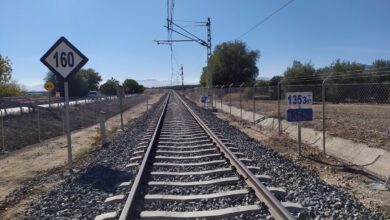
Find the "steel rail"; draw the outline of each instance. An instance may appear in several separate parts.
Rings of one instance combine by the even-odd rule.
[[[198,123],[204,130],[213,141],[220,150],[235,168],[239,174],[243,177],[245,181],[254,191],[257,196],[268,208],[271,214],[275,219],[279,220],[296,219],[281,203],[256,177],[238,158],[210,129],[203,121],[184,101],[176,92],[173,92],[178,98]]]
[[[135,201],[136,197],[139,195],[140,191],[141,183],[142,180],[143,182],[146,171],[146,167],[150,160],[150,156],[152,148],[154,145],[157,139],[158,134],[160,131],[162,127],[162,122],[165,116],[170,96],[171,93],[169,92],[165,101],[163,108],[163,110],[160,116],[155,128],[151,139],[146,152],[143,159],[136,177],[130,191],[123,209],[122,210],[119,220],[125,220],[130,219],[134,216],[135,206]]]

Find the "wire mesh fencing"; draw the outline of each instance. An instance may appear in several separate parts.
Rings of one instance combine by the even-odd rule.
[[[20,104],[17,102],[6,103],[7,100],[1,99],[2,110],[0,108],[0,142],[1,152],[7,152],[15,150],[31,144],[37,143],[44,140],[61,135],[65,133],[65,112],[63,99],[54,99],[46,102],[41,100],[35,102],[30,99],[27,106],[25,101]],[[69,111],[71,131],[87,127],[99,123],[102,118],[106,119],[120,113],[119,99],[116,97],[101,97],[99,98],[74,98],[70,99],[70,107]],[[148,95],[142,94],[128,95],[123,98],[122,107],[122,112],[135,105],[145,102],[145,107],[147,104],[147,98],[156,92],[151,91]]]
[[[286,128],[282,125],[287,125],[286,114],[288,107],[286,99],[286,93],[291,92],[312,92],[313,96],[313,121],[306,122],[302,122],[302,127],[311,129],[317,132],[321,132],[324,140],[323,147],[326,147],[326,136],[339,137],[366,144],[371,147],[390,149],[390,83],[375,83],[341,84],[328,82],[323,84],[303,84],[299,85],[281,84],[273,86],[249,87],[240,88],[234,87],[214,88],[213,94],[215,94],[214,106],[218,109],[221,109],[231,115],[265,129],[269,129],[275,132],[284,132]],[[206,95],[203,88],[192,88],[194,89],[184,91],[184,95],[196,102],[199,102],[201,96]]]

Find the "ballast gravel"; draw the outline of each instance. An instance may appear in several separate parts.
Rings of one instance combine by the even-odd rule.
[[[202,119],[210,127],[222,133],[223,137],[228,139],[229,142],[248,158],[254,160],[250,164],[259,167],[262,173],[271,176],[271,181],[268,186],[280,187],[284,188],[287,192],[286,200],[299,203],[305,208],[298,216],[299,219],[384,219],[383,215],[375,212],[366,207],[355,198],[342,190],[329,185],[320,179],[318,175],[301,167],[273,150],[256,141],[224,121],[216,117],[209,111],[199,107],[184,97],[183,98]]]
[[[94,153],[94,160],[89,165],[73,175],[66,174],[64,178],[64,183],[60,184],[37,201],[33,202],[25,213],[25,219],[38,219],[42,220],[61,219],[93,219],[97,216],[105,212],[110,212],[120,210],[120,204],[109,205],[104,203],[105,199],[120,192],[119,184],[133,179],[136,173],[130,169],[124,167],[133,155],[134,149],[140,141],[148,127],[156,118],[162,103],[165,98],[165,95],[148,112],[137,119],[116,136],[110,144]]]

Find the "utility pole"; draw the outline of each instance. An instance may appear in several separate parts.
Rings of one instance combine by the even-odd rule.
[[[207,29],[207,67],[211,56],[211,47],[212,49],[211,40],[211,21],[209,16],[206,23]],[[212,79],[212,75],[208,73],[206,76],[208,76],[207,83],[209,88],[212,88],[213,86]]]
[[[195,26],[206,26],[207,30],[207,40],[204,40],[198,37],[178,24],[173,20],[174,8],[174,0],[167,0],[167,25],[163,27],[167,28],[168,34],[168,40],[154,40],[159,44],[166,44],[170,46],[171,54],[171,81],[172,83],[173,69],[173,52],[172,47],[173,43],[180,42],[195,42],[207,48],[207,67],[211,56],[212,48],[211,39],[212,41],[211,34],[211,20],[209,16],[206,21],[189,21],[198,25]],[[207,68],[206,83],[207,95],[212,98],[210,100],[213,109],[214,109],[213,102],[213,98],[210,93],[210,89],[213,89],[212,77]],[[173,32],[183,38],[181,39],[173,39]],[[183,84],[183,76],[182,79],[182,86]]]
[[[181,74],[182,88],[184,85],[184,78],[183,65],[181,65]]]

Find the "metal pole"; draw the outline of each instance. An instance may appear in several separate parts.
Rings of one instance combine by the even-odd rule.
[[[149,97],[146,93],[146,97],[147,107],[146,105],[147,109],[146,111],[148,111],[148,105],[149,107],[148,99],[149,101]]]
[[[297,148],[298,146],[297,151],[298,149],[298,155],[301,156],[301,122],[298,122],[298,135],[297,140],[298,144]]]
[[[121,126],[122,131],[124,128],[123,123],[123,119],[122,104],[122,97],[119,97],[120,110],[120,114]]]
[[[72,168],[72,155],[71,136],[70,126],[69,115],[69,94],[68,85],[68,81],[66,81],[64,82],[65,100],[65,113],[66,129],[67,137],[68,155],[68,166],[71,171]]]
[[[62,121],[63,133],[66,133],[66,126],[65,117],[65,113],[64,108],[61,108],[61,115]]]
[[[51,93],[52,92],[48,91],[48,95],[49,105],[49,110],[51,107]]]
[[[231,85],[229,88],[229,110],[231,116]]]
[[[213,108],[211,109],[214,109],[214,105],[216,109],[216,102],[215,93],[215,89],[216,88],[212,87],[212,92],[213,96],[212,94]]]
[[[326,79],[324,79],[322,85],[322,127],[323,145],[323,153],[326,154],[326,135],[325,128],[326,130],[325,117],[326,117],[325,112],[326,94]]]
[[[256,125],[255,120],[255,115],[256,111],[255,108],[256,110],[255,105],[255,92],[256,88],[254,84],[253,89],[252,97],[253,101],[253,121],[254,127]]]
[[[242,83],[240,86],[240,115],[241,123],[243,123],[242,120],[243,122],[242,113],[242,88],[245,84],[246,83]]]
[[[242,124],[242,89],[240,85],[240,96],[239,94],[240,100],[239,98],[240,102],[240,121]]]
[[[40,126],[40,111],[38,107],[37,110],[37,120],[38,134],[38,139],[40,143],[41,141]]]
[[[280,92],[281,94],[280,87],[280,81],[277,85],[277,99],[278,99],[277,103],[278,107],[277,105],[278,109],[278,132],[279,136],[280,136],[282,132],[281,123],[281,108],[280,103],[281,105],[280,100],[281,100],[281,96]]]
[[[234,84],[233,83],[229,85],[229,110],[231,116],[232,114],[232,95],[231,91],[232,87]]]
[[[106,117],[106,113],[103,111],[99,112],[101,113],[100,126],[101,138],[101,142],[102,146],[105,146],[106,142],[107,144],[106,131],[105,125]]]
[[[222,85],[221,88],[220,92],[221,91],[220,93],[221,95],[221,110],[223,110],[223,101],[224,89],[225,85]]]
[[[5,152],[5,139],[4,124],[4,117],[5,117],[4,113],[0,112],[1,113],[2,113],[0,116],[1,116],[1,120],[2,132],[2,151]]]

